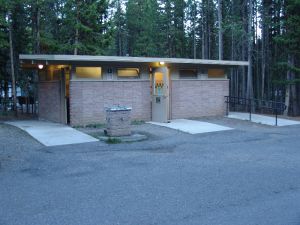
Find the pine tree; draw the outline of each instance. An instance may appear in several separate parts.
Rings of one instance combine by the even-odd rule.
[[[185,30],[187,38],[186,39],[186,43],[187,49],[190,49],[190,52],[186,52],[186,56],[190,58],[197,58],[198,56],[197,52],[199,39],[198,34],[200,32],[196,32],[200,29],[199,28],[197,16],[199,15],[199,8],[196,1],[194,0],[188,0],[186,3],[186,16],[185,20],[186,28]]]
[[[159,42],[156,38],[160,31],[158,26],[159,22],[158,23],[159,16],[158,9],[158,5],[156,0],[128,0],[127,6],[126,19],[127,27],[128,31],[128,49],[129,55],[134,56],[156,56],[160,53],[158,48]]]
[[[127,49],[126,51],[127,43],[127,37],[126,22],[125,13],[123,10],[124,4],[125,6],[124,1],[120,0],[115,0],[113,3],[113,5],[116,10],[116,11],[113,18],[114,29],[115,49],[115,54],[119,56],[122,56],[127,54]]]
[[[300,88],[299,82],[300,84],[300,64],[299,60],[300,54],[300,45],[299,47],[300,39],[300,17],[299,13],[300,7],[300,0],[288,0],[285,5],[284,26],[284,32],[276,37],[276,42],[284,46],[285,50],[286,62],[284,64],[287,71],[286,80],[286,100],[285,100],[287,107],[285,113],[295,116],[300,114],[300,100],[299,96]]]
[[[9,76],[8,72],[6,68],[7,66],[7,62],[9,51],[9,44],[8,31],[9,25],[7,20],[8,6],[6,0],[0,0],[0,102],[6,101],[8,97],[8,84]],[[2,99],[3,96],[3,101]]]
[[[86,0],[82,1],[76,0],[66,0],[64,8],[63,13],[65,17],[62,23],[62,35],[64,35],[64,40],[65,40],[63,44],[66,52],[76,54],[86,54],[99,55],[104,54],[106,48],[110,45],[111,37],[111,33],[108,29],[108,0]]]

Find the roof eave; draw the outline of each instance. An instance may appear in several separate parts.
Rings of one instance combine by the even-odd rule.
[[[208,65],[231,66],[247,66],[250,64],[246,61],[240,61],[218,60],[197,59],[177,58],[162,58],[152,57],[154,58],[146,57],[137,57],[115,56],[98,56],[76,55],[38,55],[20,54],[19,57],[20,61],[31,61],[31,63],[47,62],[51,63],[52,62],[66,62],[70,63],[75,62],[108,62],[131,63],[153,63],[163,61],[168,64],[189,64]]]

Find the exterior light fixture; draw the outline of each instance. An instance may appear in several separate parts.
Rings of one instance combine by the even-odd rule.
[[[39,69],[43,69],[44,67],[44,65],[43,64],[39,64],[38,67]]]
[[[165,62],[162,61],[158,63],[161,65],[165,65]]]

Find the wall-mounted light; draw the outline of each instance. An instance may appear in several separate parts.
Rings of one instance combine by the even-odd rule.
[[[165,65],[165,62],[162,61],[158,63],[161,65]]]
[[[44,65],[43,64],[39,64],[38,67],[39,69],[43,69],[44,67]]]

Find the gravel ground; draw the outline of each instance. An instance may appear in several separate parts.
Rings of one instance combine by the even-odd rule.
[[[18,168],[18,167],[23,165],[28,157],[33,154],[35,150],[43,148],[43,145],[38,142],[32,138],[25,132],[12,126],[0,123],[0,174],[2,169],[10,167],[14,167]]]
[[[300,126],[272,127],[231,119],[214,117],[201,120],[235,128],[235,130],[193,135],[149,124],[137,125],[133,127],[134,131],[149,135],[149,140],[134,143],[110,144],[100,142],[52,147],[44,147],[22,131],[7,125],[0,124],[0,225],[64,224],[139,225],[156,225],[223,224],[300,225]]]

